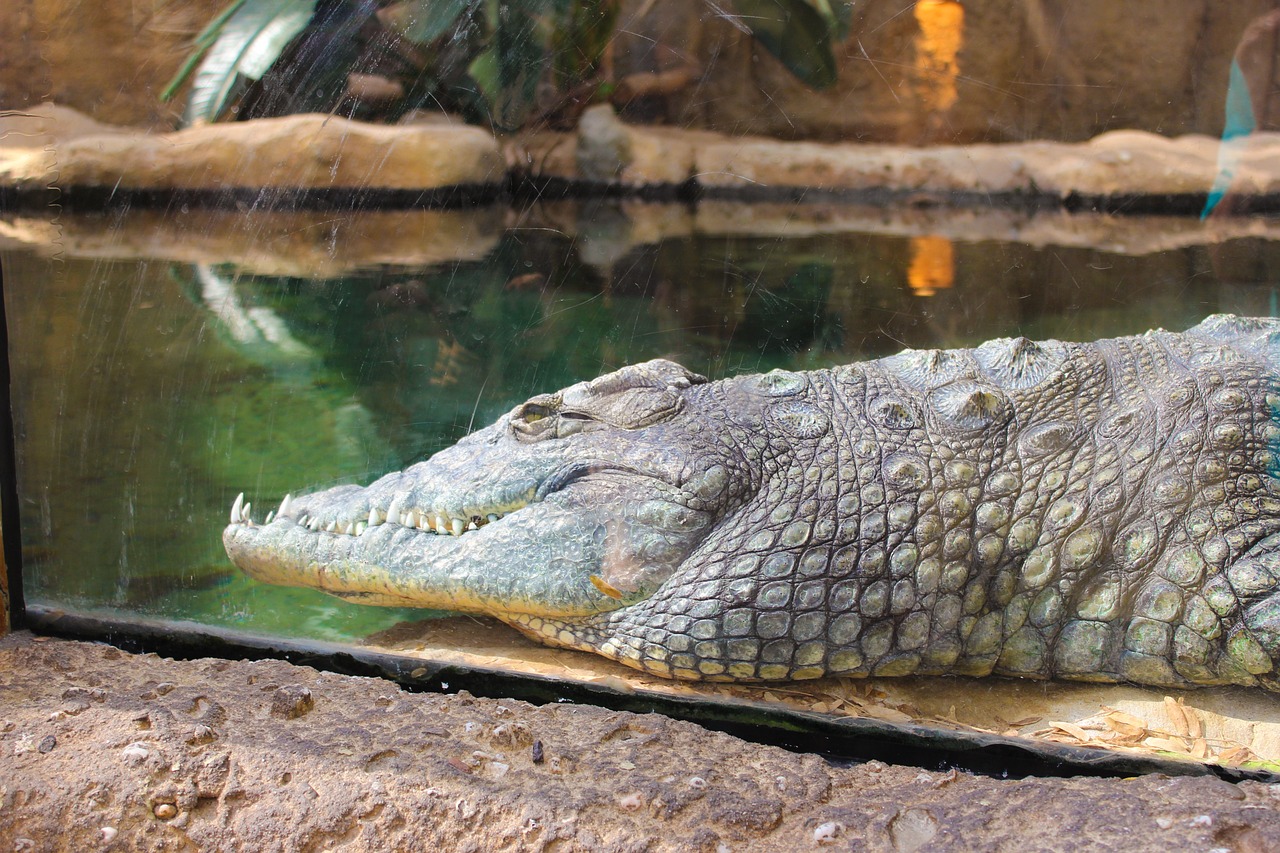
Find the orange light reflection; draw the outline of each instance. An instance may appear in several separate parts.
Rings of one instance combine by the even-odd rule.
[[[957,57],[963,43],[964,9],[957,0],[918,0],[913,10],[919,29],[915,44],[918,93],[922,107],[929,112],[944,112],[954,105],[958,97],[956,85],[959,69]]]
[[[909,286],[914,294],[920,296],[933,296],[937,291],[952,287],[954,280],[954,250],[952,242],[945,237],[929,235],[912,238],[910,242],[911,252],[911,260],[907,275]]]

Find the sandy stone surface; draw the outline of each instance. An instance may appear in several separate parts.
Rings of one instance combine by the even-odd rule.
[[[45,104],[22,115],[8,115],[0,119],[0,136],[9,138],[8,147],[0,148],[0,182],[29,190],[48,185],[134,189],[256,187],[427,189],[459,185],[496,184],[504,179],[506,167],[497,143],[490,134],[476,127],[440,124],[393,127],[312,114],[193,127],[169,133],[149,133],[96,126],[66,110]],[[17,147],[13,141],[25,138],[44,145]]]
[[[928,146],[787,141],[760,136],[733,136],[705,131],[631,125],[618,119],[607,105],[587,109],[576,134],[532,133],[508,143],[508,161],[534,174],[616,181],[638,187],[671,184],[690,179],[706,190],[756,193],[770,189],[814,188],[830,191],[884,189],[912,193],[995,193],[1064,198],[1073,193],[1093,197],[1205,193],[1225,166],[1233,171],[1232,191],[1248,194],[1275,193],[1280,187],[1280,133],[1258,133],[1236,142],[1225,162],[1218,139],[1194,134],[1173,138],[1138,130],[1109,131],[1086,142],[1031,141],[1018,143]]]
[[[789,850],[822,848],[872,850],[1267,850],[1280,848],[1280,790],[1250,781],[1235,785],[1214,778],[1052,779],[1005,780],[876,763],[845,768],[661,717],[566,705],[532,706],[520,702],[404,692],[391,682],[329,674],[276,661],[174,660],[125,653],[111,646],[34,638],[22,632],[0,641],[0,850],[88,850]]]
[[[707,192],[758,198],[785,197],[798,191],[855,192],[874,190],[973,199],[995,194],[1018,198],[1059,199],[1074,195],[1103,198],[1205,194],[1225,169],[1232,173],[1231,191],[1249,196],[1280,193],[1280,133],[1257,133],[1238,141],[1225,153],[1216,139],[1195,135],[1172,138],[1140,131],[1113,131],[1083,143],[1035,142],[918,147],[875,144],[802,142],[626,124],[606,105],[587,110],[576,134],[538,132],[499,141],[478,127],[444,124],[385,126],[314,114],[211,125],[158,134],[102,125],[66,108],[46,104],[20,115],[0,116],[0,184],[35,192],[46,186],[135,190],[251,188],[418,190],[463,185],[501,187],[510,171],[532,177],[611,182],[635,188],[695,186]]]

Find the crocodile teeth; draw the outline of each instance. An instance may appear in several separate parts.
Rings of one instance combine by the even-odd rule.
[[[287,495],[282,499],[279,509],[268,514],[263,524],[269,524],[274,520],[290,517],[298,526],[317,532],[356,536],[361,536],[371,528],[390,523],[434,534],[458,536],[502,519],[508,513],[494,512],[482,515],[478,513],[464,518],[459,518],[415,508],[402,508],[403,497],[394,498],[385,510],[377,506],[370,507],[366,515],[358,520],[336,518],[326,521],[302,511],[294,518],[290,513],[294,511],[292,495]],[[244,502],[242,492],[233,504],[231,514],[233,523],[255,524],[250,515],[251,505]]]
[[[242,522],[241,514],[243,509],[244,495],[242,491],[236,498],[230,512],[230,523],[234,524]]]

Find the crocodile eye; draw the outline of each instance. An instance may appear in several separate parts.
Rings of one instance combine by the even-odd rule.
[[[531,424],[555,414],[554,410],[540,404],[532,403],[527,403],[522,408],[517,418],[527,424]]]
[[[564,438],[591,428],[598,423],[598,419],[581,411],[563,409],[561,400],[547,397],[527,401],[512,415],[511,428],[517,436],[529,440],[538,440],[552,438]]]
[[[541,436],[547,432],[547,428],[556,424],[555,409],[550,406],[533,401],[524,403],[513,415],[509,424],[516,434],[532,438]]]

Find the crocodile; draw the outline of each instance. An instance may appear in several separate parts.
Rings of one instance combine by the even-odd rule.
[[[488,614],[549,645],[594,652],[661,677],[718,681],[802,680],[825,676],[999,675],[1182,687],[1233,684],[1280,689],[1280,390],[1277,386],[1280,320],[1215,315],[1183,333],[1160,331],[1087,343],[1007,337],[964,350],[915,350],[828,370],[771,372],[710,381],[668,360],[648,360],[531,400],[428,459],[362,487],[351,484],[286,499],[260,523],[238,496],[222,540],[233,563],[262,582],[313,587],[356,602]]]

